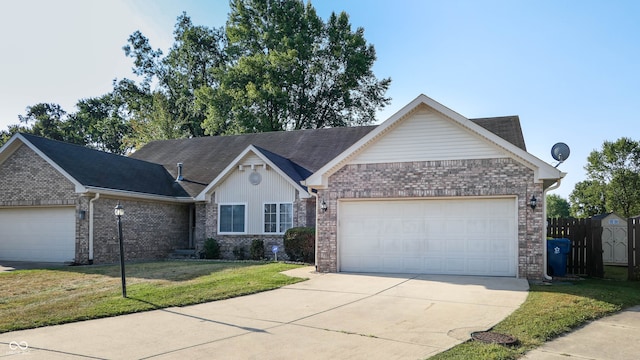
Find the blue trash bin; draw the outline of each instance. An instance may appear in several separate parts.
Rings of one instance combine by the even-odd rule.
[[[564,238],[547,239],[547,241],[548,274],[554,276],[565,276],[566,272],[567,264],[567,255],[571,249],[571,240]]]

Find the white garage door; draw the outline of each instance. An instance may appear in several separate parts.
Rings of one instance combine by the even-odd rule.
[[[42,208],[0,209],[0,260],[62,262],[73,261],[75,256],[75,207],[59,207],[57,208]]]
[[[517,260],[517,223],[516,202],[515,198],[468,199],[379,201],[343,201],[339,203],[339,217],[338,234],[340,271],[476,275],[497,276],[515,276]]]

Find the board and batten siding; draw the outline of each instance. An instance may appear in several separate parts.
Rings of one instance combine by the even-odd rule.
[[[508,157],[499,148],[488,141],[484,141],[439,113],[427,107],[421,107],[399,124],[383,137],[372,144],[350,161],[349,164],[386,163],[420,161],[475,159],[500,158]]]
[[[247,218],[246,229],[248,234],[263,234],[264,230],[263,226],[264,206],[265,203],[292,203],[295,201],[296,189],[273,169],[268,166],[265,167],[264,161],[254,154],[249,154],[238,163],[244,168],[241,171],[237,166],[233,172],[215,189],[215,202],[218,204],[246,204]],[[249,180],[250,174],[255,171],[261,175],[261,180],[259,184],[253,185]],[[254,169],[250,168],[253,164]]]

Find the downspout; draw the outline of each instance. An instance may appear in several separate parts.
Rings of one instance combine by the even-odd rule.
[[[89,263],[91,264],[93,263],[94,253],[94,201],[99,199],[101,193],[96,193],[94,198],[89,201]]]
[[[545,280],[552,280],[552,277],[548,275],[547,271],[548,271],[547,249],[546,238],[548,224],[547,219],[546,198],[547,192],[557,189],[560,185],[562,179],[558,179],[556,183],[543,191],[543,204],[544,202],[543,211],[543,217],[544,225],[543,232],[544,236],[543,257],[543,276]]]
[[[318,223],[319,215],[318,217],[319,209],[319,204],[318,200],[319,200],[317,192],[315,193],[310,189],[309,193],[316,198],[315,211],[315,234],[314,255],[314,260],[315,270],[317,273],[318,269]]]

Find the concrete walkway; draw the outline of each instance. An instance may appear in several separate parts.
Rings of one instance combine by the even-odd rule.
[[[522,279],[460,276],[402,275],[319,274],[312,272],[313,268],[301,268],[286,273],[293,276],[306,277],[310,280],[271,291],[237,298],[186,307],[165,309],[116,317],[0,334],[0,358],[17,359],[26,354],[31,359],[300,359],[424,359],[467,340],[471,332],[489,329],[521,305],[528,295],[528,283]]]
[[[540,347],[526,354],[525,359],[533,360],[586,359],[611,360],[635,360],[640,359],[640,306],[636,306],[611,316],[603,318],[588,324],[583,327],[547,343]]]

